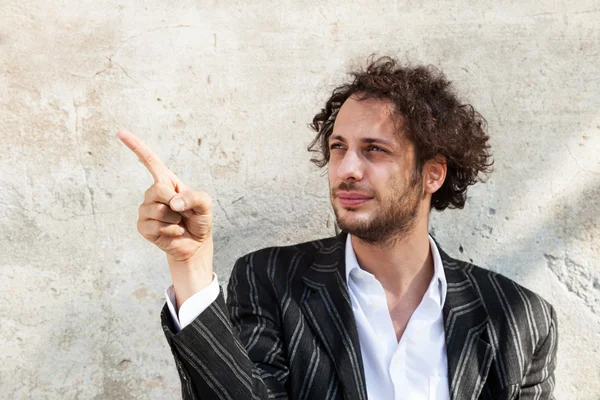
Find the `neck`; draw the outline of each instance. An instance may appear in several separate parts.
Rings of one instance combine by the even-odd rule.
[[[361,268],[373,274],[382,285],[386,292],[395,296],[401,297],[411,291],[425,292],[433,276],[434,269],[428,234],[428,222],[427,218],[418,222],[410,233],[404,235],[396,240],[389,240],[384,243],[378,244],[365,243],[356,236],[351,236],[352,245],[358,262]]]

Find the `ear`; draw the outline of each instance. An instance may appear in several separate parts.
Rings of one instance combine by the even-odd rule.
[[[423,176],[424,180],[423,181],[424,189],[425,193],[432,194],[436,192],[443,184],[446,176],[447,170],[447,166],[445,156],[439,155],[432,159],[428,160],[424,165]]]

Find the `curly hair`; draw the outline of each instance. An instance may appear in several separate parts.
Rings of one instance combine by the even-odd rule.
[[[343,103],[354,94],[362,101],[369,98],[386,99],[392,102],[394,113],[402,117],[403,124],[398,125],[398,134],[404,134],[415,146],[416,158],[415,169],[421,174],[426,161],[441,156],[445,157],[447,168],[447,174],[443,185],[432,195],[431,207],[439,211],[449,208],[463,208],[466,200],[467,187],[486,178],[478,175],[490,173],[493,162],[491,155],[486,121],[471,105],[462,103],[454,92],[449,81],[440,70],[433,66],[403,66],[391,57],[385,56],[373,61],[370,55],[367,69],[348,73],[353,77],[352,82],[344,84],[334,89],[321,112],[315,115],[309,127],[316,131],[317,135],[308,147],[309,151],[318,153],[310,160],[320,167],[327,165],[330,155],[328,141],[332,134],[336,117]]]

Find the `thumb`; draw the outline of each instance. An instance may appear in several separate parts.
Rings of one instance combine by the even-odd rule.
[[[189,211],[193,211],[199,214],[208,214],[211,212],[212,204],[211,198],[206,193],[197,191],[188,190],[177,194],[170,200],[170,206],[172,210],[182,213]]]
[[[176,195],[174,196],[173,196],[169,203],[170,206],[172,210],[179,212],[184,212],[186,209],[186,205],[182,195]]]

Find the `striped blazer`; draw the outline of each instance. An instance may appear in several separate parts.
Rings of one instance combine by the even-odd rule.
[[[272,247],[248,254],[236,261],[228,286],[228,296],[225,302],[222,289],[216,301],[180,332],[176,333],[166,303],[161,313],[162,326],[173,354],[181,382],[183,399],[338,399],[367,400],[367,395],[357,329],[345,279],[344,253],[346,233],[334,237],[285,247]],[[440,248],[448,289],[443,311],[448,363],[448,379],[451,399],[552,399],[557,345],[557,323],[553,307],[539,296],[501,275],[450,257]]]

